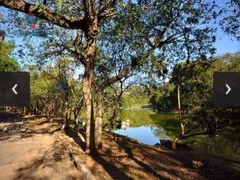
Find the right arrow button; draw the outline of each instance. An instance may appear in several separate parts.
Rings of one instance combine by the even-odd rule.
[[[230,86],[227,84],[226,85],[226,86],[228,90],[226,91],[226,95],[228,95],[231,90]]]
[[[216,72],[214,73],[213,88],[214,95],[213,98],[213,102],[214,106],[219,107],[228,107],[226,108],[235,107],[240,107],[240,72]]]

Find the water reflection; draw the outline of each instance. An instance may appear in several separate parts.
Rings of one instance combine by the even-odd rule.
[[[121,128],[122,129],[126,130],[126,129],[130,127],[130,120],[125,120],[127,121],[122,121]]]
[[[131,127],[124,129],[120,129],[115,131],[116,133],[130,137],[135,139],[145,144],[149,144],[152,145],[159,142],[159,138],[154,136],[150,127],[144,126],[141,126],[137,127]]]
[[[173,140],[180,132],[180,124],[177,119],[177,115],[173,114],[158,114],[153,112],[149,110],[126,110],[121,113],[121,117],[122,121],[121,124],[121,128],[114,131],[115,132],[136,139],[144,144],[153,145],[160,142],[160,140]],[[238,143],[229,141],[229,137],[232,140],[235,135],[228,133],[226,136],[226,132],[220,132],[217,137],[210,138],[207,136],[199,136],[183,140],[195,149],[212,154],[220,156],[226,158],[234,160],[240,161],[240,148]]]
[[[160,143],[160,139],[167,140],[172,140],[178,132],[176,131],[180,130],[175,126],[179,126],[178,121],[176,121],[176,116],[173,114],[155,114],[155,113],[148,110],[126,110],[121,113],[121,117],[123,120],[122,119],[121,129],[118,129],[113,132],[115,132],[136,139],[144,144],[153,145],[157,143]],[[172,126],[174,123],[175,127]]]

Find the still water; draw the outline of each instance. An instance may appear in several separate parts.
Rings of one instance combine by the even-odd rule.
[[[156,113],[150,110],[140,109],[133,109],[131,110],[126,110],[122,111],[120,117],[122,121],[122,125],[121,129],[116,130],[113,132],[123,135],[136,139],[142,143],[150,145],[153,145],[159,142],[160,139],[168,139],[172,140],[179,134],[180,130],[180,124],[178,120],[176,114],[160,113]],[[192,137],[183,141],[188,144],[195,149],[203,152],[215,155],[225,158],[237,161],[240,161],[240,151],[239,142],[232,142],[233,137],[225,132],[220,132],[216,137],[212,138],[205,136],[200,136]]]

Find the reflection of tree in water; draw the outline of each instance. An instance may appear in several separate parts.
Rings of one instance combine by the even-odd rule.
[[[124,130],[130,127],[130,120],[125,120],[127,121],[122,121],[121,125],[121,129],[125,129]]]
[[[179,134],[180,126],[174,114],[166,114],[168,113],[162,114],[157,114],[149,110],[126,110],[122,111],[121,116],[122,121],[126,121],[128,118],[130,121],[131,127],[136,127],[143,126],[148,127],[152,130],[154,135],[159,138],[166,139],[166,137],[168,137],[172,139],[177,135]]]
[[[167,135],[166,129],[165,131],[162,127],[158,127],[156,128],[155,128],[152,130],[154,135],[155,136],[159,138],[160,139],[164,139],[168,140],[171,138],[168,136]]]
[[[174,139],[179,133],[180,129],[180,125],[174,114],[149,114],[150,117],[154,123],[155,127],[155,128],[153,131],[154,135],[162,139]]]
[[[138,127],[142,126],[149,127],[153,133],[156,138],[162,139],[166,139],[165,136],[169,137],[173,140],[180,132],[180,124],[177,119],[175,114],[157,114],[152,112],[148,110],[126,110],[121,113],[121,117],[122,121],[130,120],[131,127]],[[184,139],[184,143],[188,144],[195,149],[212,154],[231,159],[240,161],[240,154],[239,137],[240,131],[235,132],[233,133],[231,129],[223,131],[218,133],[218,136],[211,138],[204,136],[198,136],[190,138]]]

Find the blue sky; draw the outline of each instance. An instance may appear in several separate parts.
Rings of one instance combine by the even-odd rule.
[[[240,41],[238,41],[234,38],[220,31],[217,32],[217,33],[215,46],[217,50],[216,55],[221,55],[227,53],[234,53],[238,51],[240,51]]]
[[[216,41],[215,46],[217,50],[216,55],[221,55],[227,53],[234,53],[238,51],[240,51],[240,41],[237,41],[236,38],[235,38],[224,33],[220,30],[218,30],[218,32],[216,34]],[[23,38],[13,38],[15,39],[10,39],[13,40],[18,45],[22,44]],[[10,40],[8,37],[7,40]]]
[[[218,28],[218,30],[216,34],[216,39],[215,48],[217,49],[216,54],[217,55],[221,55],[227,53],[234,53],[238,51],[240,51],[240,41],[237,41],[235,38],[228,35],[222,32],[220,28]],[[22,44],[23,39],[21,38],[14,38],[12,39],[18,45]],[[223,6],[224,2],[226,2],[226,0],[216,0],[217,4],[221,6]],[[4,14],[6,13],[7,9],[2,7],[0,7],[0,12]],[[39,43],[36,43],[40,41],[39,39],[34,42],[35,45]],[[0,29],[5,29],[4,27],[0,27]],[[0,24],[0,26],[4,26],[6,25]],[[7,40],[9,40],[11,39],[7,38]]]

